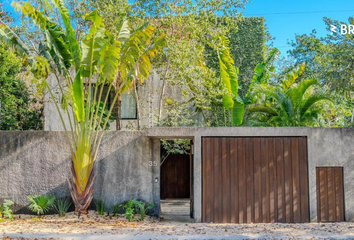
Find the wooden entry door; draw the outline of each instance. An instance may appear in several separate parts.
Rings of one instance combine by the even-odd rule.
[[[166,159],[161,166],[160,174],[161,178],[160,187],[160,199],[173,198],[190,198],[190,155],[186,154],[170,154]]]
[[[344,206],[343,173],[343,167],[316,167],[316,180],[317,202],[317,220],[320,222],[326,222],[343,221],[345,220],[344,213]]]
[[[202,153],[203,157],[202,164],[202,222],[239,223],[283,222],[292,223],[309,222],[308,164],[307,159],[307,137],[269,137],[257,138],[203,137],[202,142]]]

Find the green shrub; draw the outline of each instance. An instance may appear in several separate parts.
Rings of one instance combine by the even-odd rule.
[[[28,196],[28,200],[29,199],[31,203],[28,208],[29,209],[33,212],[37,213],[38,216],[46,213],[53,208],[56,198],[54,195],[44,194],[46,195],[42,195]]]
[[[105,204],[103,200],[99,199],[96,201],[96,206],[98,214],[100,215],[104,215],[105,209]]]
[[[125,216],[128,221],[131,222],[132,218],[134,215],[134,211],[135,201],[136,201],[134,198],[133,200],[129,200],[129,201],[124,203],[123,206],[123,207],[125,210]]]
[[[54,206],[53,207],[55,212],[56,212],[61,216],[65,216],[68,210],[71,205],[72,204],[70,199],[66,197],[62,198],[58,198],[55,202]]]
[[[12,212],[12,209],[11,211],[10,206],[14,204],[14,202],[10,200],[5,199],[3,205],[1,212],[3,212],[0,214],[4,214],[4,217],[9,219],[12,220],[14,219]]]
[[[121,205],[117,204],[116,204],[112,206],[113,210],[112,214],[113,212],[113,216],[117,216],[116,215],[118,212],[118,210]]]
[[[148,203],[146,207],[145,208],[145,203],[142,201],[134,200],[135,207],[137,208],[140,215],[140,221],[144,221],[144,220],[146,216],[147,211],[153,208],[154,206],[154,204],[152,203]]]

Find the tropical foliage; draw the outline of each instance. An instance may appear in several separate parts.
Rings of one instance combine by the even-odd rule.
[[[13,52],[7,50],[0,40],[0,114],[0,130],[38,130],[42,129],[42,107],[40,102],[32,95],[35,91],[35,86],[31,86],[23,80],[20,77],[22,62]]]
[[[81,43],[77,40],[75,31],[71,23],[69,11],[61,0],[53,0],[52,4],[60,13],[65,30],[47,15],[28,3],[12,3],[16,10],[21,12],[24,18],[30,19],[42,31],[44,42],[37,48],[42,50],[37,54],[30,51],[23,51],[24,56],[28,59],[34,59],[36,64],[42,69],[53,74],[59,89],[58,95],[53,92],[50,84],[46,84],[49,93],[55,104],[64,128],[72,156],[71,175],[69,179],[70,190],[77,212],[86,213],[92,199],[95,176],[94,166],[102,138],[119,94],[131,88],[148,77],[151,66],[151,60],[165,44],[165,39],[163,35],[154,36],[155,30],[148,22],[131,32],[128,21],[123,18],[114,34],[106,29],[102,19],[96,10],[84,17],[90,27],[82,38]],[[4,34],[0,32],[1,37],[17,51],[27,48],[21,44],[15,35]],[[115,92],[110,108],[106,108],[111,89]],[[103,90],[105,86],[109,86],[105,96],[103,96]],[[64,117],[68,120],[69,124],[65,124]]]
[[[289,73],[279,84],[273,85],[266,83],[262,83],[255,85],[252,94],[257,96],[257,100],[253,103],[247,106],[247,125],[260,126],[319,126],[318,117],[319,113],[323,112],[322,106],[317,104],[323,100],[331,100],[330,96],[321,91],[317,91],[313,88],[320,84],[314,79],[306,79],[296,83],[296,79],[300,76],[306,65],[302,64]]]
[[[137,211],[140,215],[140,221],[144,221],[145,218],[148,211],[154,207],[154,204],[153,203],[149,203],[146,205],[143,201],[135,200],[134,199],[136,210],[137,208]]]
[[[13,212],[11,208],[9,207],[11,206],[15,203],[14,202],[10,200],[6,199],[4,199],[4,202],[2,207],[0,204],[0,216],[4,218],[11,219],[9,220],[14,220]]]
[[[325,126],[352,126],[354,122],[354,98],[353,93],[354,87],[353,56],[352,52],[354,51],[353,38],[351,34],[344,35],[330,31],[332,25],[340,29],[340,25],[344,25],[354,24],[354,18],[350,16],[347,22],[342,22],[324,17],[324,21],[326,28],[328,34],[324,37],[318,37],[316,30],[309,34],[295,35],[295,41],[291,42],[292,48],[289,52],[290,56],[297,62],[306,62],[306,68],[303,74],[302,78],[314,78],[318,80],[323,88],[331,92],[332,97],[334,104],[329,110],[330,114],[322,114],[319,116],[325,120]],[[323,107],[328,108],[328,106]]]
[[[239,74],[239,69],[234,66],[234,62],[230,55],[229,42],[227,38],[220,38],[223,43],[223,48],[218,51],[219,63],[220,68],[219,72],[221,84],[220,85],[223,93],[222,98],[222,103],[215,101],[209,114],[210,116],[210,126],[239,126],[243,124],[244,119],[245,107],[249,104],[257,100],[257,95],[251,94],[255,85],[260,84],[268,83],[275,69],[273,66],[279,55],[279,50],[275,48],[271,50],[267,58],[267,59],[256,65],[251,83],[248,90],[243,98],[239,94],[239,89],[243,87],[240,86],[238,78]]]
[[[95,203],[97,211],[99,215],[104,215],[105,209],[105,202],[101,199],[97,199]]]
[[[67,212],[72,204],[70,198],[64,197],[56,199],[55,203],[53,207],[55,212],[59,214],[59,215],[63,217]]]
[[[238,92],[239,87],[238,84],[238,68],[234,67],[234,62],[230,55],[230,51],[228,45],[228,40],[223,38],[224,44],[224,49],[221,50],[218,55],[219,59],[220,71],[220,76],[223,87],[228,91],[222,96],[223,102],[223,107],[226,109],[231,110],[231,121],[232,125],[239,125],[242,123],[244,111],[244,105],[242,99],[239,97]]]
[[[56,199],[55,195],[52,195],[47,194],[43,195],[27,196],[30,202],[30,206],[29,204],[28,209],[37,214],[38,216],[46,213],[53,208]]]
[[[204,115],[204,122],[208,121],[206,113],[215,99],[220,94],[219,89],[215,87],[218,81],[213,69],[206,65],[207,46],[213,49],[221,48],[219,38],[226,35],[232,29],[236,30],[243,9],[247,1],[241,0],[229,0],[221,1],[197,0],[192,2],[188,0],[176,1],[161,1],[153,0],[131,1],[125,0],[101,1],[89,0],[90,4],[81,7],[86,11],[91,8],[95,8],[101,13],[108,29],[115,31],[120,20],[117,16],[123,11],[127,12],[127,17],[137,26],[147,19],[153,24],[159,34],[164,34],[168,43],[165,48],[154,60],[154,65],[162,83],[150,93],[154,99],[158,99],[158,107],[154,113],[153,124],[167,126],[171,124],[170,118],[175,117],[174,125],[182,126],[194,125],[192,121],[184,121],[176,115],[168,115],[168,119],[163,119],[165,110],[170,111],[171,103],[178,108],[188,108],[191,116],[183,116],[188,119],[194,119],[199,115]],[[165,89],[172,86],[180,93],[182,99],[177,99]]]

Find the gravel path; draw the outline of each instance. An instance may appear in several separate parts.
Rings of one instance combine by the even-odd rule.
[[[270,224],[220,224],[188,223],[169,221],[160,221],[157,219],[148,217],[144,222],[126,222],[123,216],[115,217],[107,217],[98,216],[95,212],[90,212],[88,216],[84,216],[79,219],[71,213],[63,218],[56,216],[46,216],[41,219],[33,219],[34,216],[25,215],[17,216],[14,221],[10,221],[0,222],[0,238],[5,239],[102,239],[354,239],[354,223],[350,222],[334,223],[283,224],[278,223]]]

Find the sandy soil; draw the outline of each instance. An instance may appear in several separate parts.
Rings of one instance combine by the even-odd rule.
[[[56,215],[45,216],[39,219],[32,215],[16,215],[16,219],[13,221],[0,222],[0,238],[5,239],[354,239],[354,223],[345,222],[341,223],[320,223],[298,224],[217,224],[193,223],[177,222],[170,220],[166,220],[160,221],[159,219],[147,217],[144,222],[127,222],[122,214],[117,217],[107,216],[100,216],[91,210],[88,215],[82,216],[78,219],[73,213],[69,213],[64,217],[60,217]]]

